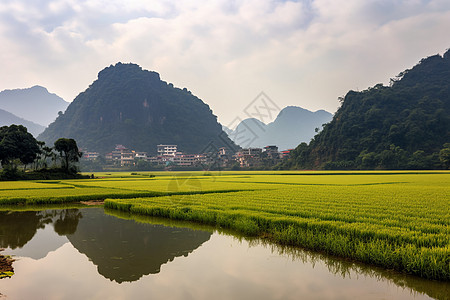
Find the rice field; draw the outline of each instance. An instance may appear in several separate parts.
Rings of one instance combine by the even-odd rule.
[[[182,174],[174,174],[177,176],[161,176],[154,178],[148,176],[124,174],[120,173],[110,175],[100,174],[101,176],[96,179],[49,181],[30,181],[0,182],[0,205],[29,204],[56,204],[67,203],[91,200],[104,200],[108,198],[126,198],[151,197],[178,194],[192,194],[215,193],[230,192],[244,190],[252,190],[256,187],[265,188],[265,184],[238,184],[231,182],[218,183],[209,176],[202,176],[202,178],[197,179],[190,176],[187,177]],[[205,182],[199,181],[205,177]]]
[[[153,172],[149,173],[96,173],[97,179],[29,182],[0,182],[0,204],[34,204],[63,203],[84,200],[105,200],[106,208],[137,214],[197,222],[234,230],[245,235],[262,237],[281,244],[292,245],[411,274],[430,279],[450,281],[450,172],[247,172],[195,173],[171,172]]]

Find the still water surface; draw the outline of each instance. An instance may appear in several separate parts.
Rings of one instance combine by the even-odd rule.
[[[2,253],[16,256],[14,277],[0,280],[0,299],[256,299],[447,299],[450,294],[450,283],[431,281],[352,263],[296,249],[276,246],[257,240],[247,240],[215,231],[209,227],[199,227],[193,224],[146,218],[134,220],[127,215],[119,215],[115,212],[106,212],[101,208],[74,209],[14,212],[0,212],[0,248],[7,248]]]

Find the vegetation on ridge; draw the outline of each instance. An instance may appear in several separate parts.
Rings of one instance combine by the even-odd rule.
[[[326,124],[323,129],[309,144],[302,143],[293,151],[291,160],[280,167],[289,168],[309,169],[313,168],[334,169],[444,169],[450,168],[450,140],[450,49],[443,56],[437,55],[426,58],[413,68],[400,73],[397,78],[391,80],[391,86],[387,87],[380,84],[361,92],[350,91],[342,100],[342,104],[330,123]]]

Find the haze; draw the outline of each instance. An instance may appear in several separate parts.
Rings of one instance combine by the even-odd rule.
[[[291,104],[313,110],[324,109],[334,113],[339,104],[337,98],[351,89],[361,90],[380,82],[387,84],[390,78],[415,64],[423,57],[445,52],[450,44],[450,0],[419,1],[403,0],[393,1],[358,0],[338,1],[325,0],[291,1],[249,0],[245,1],[224,1],[54,0],[1,0],[0,7],[0,53],[2,64],[0,75],[0,90],[41,85],[70,102],[89,86],[103,68],[119,61],[136,63],[147,69],[160,73],[162,79],[181,88],[185,87],[209,104],[224,126],[238,116],[244,116],[242,111],[262,90],[281,108]]]

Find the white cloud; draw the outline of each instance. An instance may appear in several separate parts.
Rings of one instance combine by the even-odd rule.
[[[418,62],[422,57],[442,52],[450,46],[450,37],[446,31],[450,26],[450,4],[444,0],[428,1],[374,1],[355,0],[341,1],[325,0],[303,1],[252,0],[232,1],[220,0],[203,2],[190,0],[175,1],[73,0],[4,0],[0,5],[0,57],[5,64],[0,76],[0,90],[40,84],[69,100],[88,87],[101,69],[119,61],[139,63],[143,68],[158,71],[162,78],[180,87],[186,87],[209,104],[225,124],[233,119],[263,89],[279,106],[296,105],[311,109],[336,110],[338,103],[336,99],[351,89],[364,89],[378,82],[387,82],[389,78]]]

